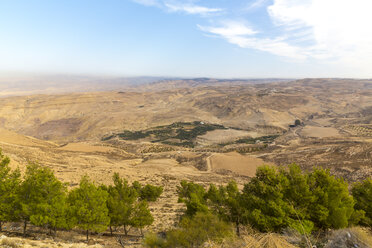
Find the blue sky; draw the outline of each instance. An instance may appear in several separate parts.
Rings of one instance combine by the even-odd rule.
[[[240,78],[263,77],[347,77],[372,78],[372,50],[372,18],[369,12],[372,8],[372,1],[366,0],[187,0],[0,0],[0,72],[60,73],[126,76],[162,76]]]

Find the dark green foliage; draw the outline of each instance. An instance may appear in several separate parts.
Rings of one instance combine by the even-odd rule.
[[[87,240],[90,231],[98,232],[106,230],[108,226],[124,226],[126,235],[129,227],[142,228],[152,224],[154,220],[149,208],[147,201],[156,201],[162,193],[163,188],[148,184],[143,187],[139,182],[135,182],[131,185],[124,179],[120,178],[116,172],[113,177],[114,185],[110,186],[102,185],[98,187],[86,176],[81,179],[79,187],[72,190],[67,195],[67,185],[58,180],[51,169],[35,164],[29,164],[22,182],[19,169],[12,171],[9,166],[10,159],[4,156],[0,149],[0,230],[5,221],[22,221],[24,226],[24,233],[26,232],[27,224],[31,223],[36,226],[48,228],[55,231],[59,229],[69,229],[77,227],[87,230]]]
[[[223,220],[234,223],[236,226],[236,231],[239,236],[240,232],[239,226],[246,223],[246,219],[244,215],[243,216],[244,210],[242,206],[242,198],[237,185],[236,181],[231,181],[226,187],[222,186],[216,187],[215,185],[211,184],[207,193],[207,197],[209,201],[209,205],[210,205],[214,213],[217,213]]]
[[[141,200],[145,200],[149,202],[154,202],[159,198],[163,191],[163,187],[159,186],[155,186],[148,184],[146,185],[140,189],[139,193],[140,197]]]
[[[270,135],[268,136],[263,136],[255,138],[245,138],[239,139],[234,143],[241,144],[254,144],[258,141],[262,142],[263,143],[272,143],[275,139],[279,137],[279,135]]]
[[[36,164],[29,164],[27,168],[24,180],[21,184],[18,195],[18,201],[19,205],[18,214],[19,218],[25,222],[24,232],[28,221],[37,226],[47,227],[51,229],[68,227],[68,223],[66,223],[66,211],[67,207],[66,202],[66,194],[67,190],[66,185],[61,182],[55,177],[53,172],[48,168],[40,166]]]
[[[301,121],[297,119],[296,119],[294,123],[295,126],[297,126],[301,125]]]
[[[132,215],[135,203],[138,197],[137,190],[133,187],[130,186],[126,180],[119,177],[119,174],[115,173],[113,177],[114,186],[109,186],[107,190],[109,194],[107,205],[109,212],[110,222],[110,226],[124,226],[124,231],[127,236],[127,227],[131,225],[132,221]]]
[[[219,242],[226,238],[234,236],[233,230],[231,226],[225,222],[221,221],[218,217],[210,213],[198,213],[192,217],[187,217],[183,218],[179,224],[179,228],[171,230],[166,233],[166,239],[159,238],[153,235],[147,236],[144,242],[147,247],[181,247],[189,248],[194,247],[201,247],[206,241],[210,241]],[[160,246],[155,246],[155,244],[159,245]]]
[[[3,155],[0,148],[0,231],[2,230],[2,226],[3,222],[10,221],[14,220],[14,207],[16,203],[17,195],[19,190],[20,178],[20,173],[19,169],[12,171],[9,166],[9,162],[10,162],[9,158]]]
[[[310,219],[310,211],[309,206],[313,204],[315,198],[313,194],[310,189],[310,186],[308,182],[308,174],[304,174],[299,166],[295,164],[289,165],[287,170],[283,169],[280,171],[283,176],[287,178],[288,182],[284,188],[284,199],[290,204],[291,210],[289,213],[290,221],[290,227],[298,231],[302,234],[306,233],[310,233],[314,227],[314,223]]]
[[[146,201],[156,201],[163,191],[163,187],[158,187],[148,184],[144,187],[137,181],[133,182],[131,187],[126,180],[119,177],[118,172],[113,175],[114,186],[100,186],[106,189],[109,194],[107,205],[109,211],[110,221],[110,226],[117,226],[115,227],[123,226],[124,228],[125,235],[128,235],[130,227],[136,227],[142,229],[144,226],[151,225],[154,220],[148,208],[148,205]]]
[[[352,191],[352,194],[356,202],[355,207],[356,210],[363,211],[365,214],[361,221],[361,224],[367,226],[372,227],[372,179],[370,178],[361,182],[354,184]]]
[[[256,175],[249,183],[245,184],[243,191],[239,191],[236,182],[231,182],[226,186],[216,186],[212,184],[207,191],[200,185],[183,181],[178,188],[179,200],[185,203],[187,208],[185,214],[187,216],[193,216],[199,212],[212,212],[224,220],[235,224],[239,235],[239,225],[248,224],[262,232],[279,231],[287,227],[295,229],[302,234],[308,234],[315,230],[332,228],[334,229],[343,228],[356,223],[362,218],[364,212],[370,211],[371,202],[370,193],[371,182],[367,181],[362,184],[357,184],[353,192],[360,197],[360,204],[356,206],[358,210],[354,211],[354,201],[348,190],[348,184],[342,179],[338,179],[331,175],[328,170],[316,169],[311,173],[303,173],[298,165],[293,164],[285,168],[278,170],[274,167],[264,166],[257,169]],[[365,217],[363,221],[369,221]]]
[[[197,121],[192,122],[177,122],[170,125],[164,126],[159,126],[151,129],[139,131],[130,131],[126,130],[121,133],[104,137],[102,140],[109,140],[115,137],[125,140],[136,140],[149,137],[152,139],[152,142],[160,142],[164,144],[172,145],[176,146],[189,147],[191,148],[195,146],[195,139],[197,136],[206,134],[208,131],[212,131],[218,129],[226,129],[224,126],[216,124],[210,124],[204,123]]]
[[[148,137],[151,134],[147,132],[137,131],[132,132],[130,131],[123,131],[123,133],[118,134],[119,137],[125,140],[137,140],[139,139]]]
[[[108,197],[108,193],[103,189],[95,185],[91,182],[87,176],[86,176],[81,179],[79,187],[74,189],[70,192],[68,196],[69,210],[69,217],[74,224],[79,227],[87,231],[87,240],[88,238],[89,231],[95,231],[97,232],[106,230],[109,224],[110,220],[108,213],[107,202]]]
[[[314,197],[314,202],[309,206],[310,212],[310,218],[314,223],[317,228],[321,229],[332,228],[337,229],[346,227],[349,225],[349,221],[354,211],[354,201],[348,190],[348,184],[342,179],[337,179],[330,174],[329,170],[319,169],[315,169],[309,176],[309,180],[310,190]]]
[[[243,193],[243,201],[244,207],[247,210],[245,214],[250,224],[254,227],[263,232],[276,231],[288,226],[290,222],[289,215],[291,208],[290,204],[284,199],[285,188],[289,182],[281,173],[277,172],[275,168],[267,166],[264,166],[257,169],[256,176],[249,183],[244,186]]]
[[[151,225],[154,221],[154,219],[150,212],[148,204],[146,201],[139,201],[135,206],[133,210],[133,214],[131,220],[131,224],[132,226],[140,229],[142,234],[142,229],[143,227]]]
[[[181,181],[181,186],[177,186],[177,192],[179,197],[178,201],[186,204],[187,209],[185,214],[189,216],[193,216],[194,215],[198,212],[208,212],[209,210],[207,204],[206,197],[207,199],[206,192],[203,186],[190,182],[185,181]]]

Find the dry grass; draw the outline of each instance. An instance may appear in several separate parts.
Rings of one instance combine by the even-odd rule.
[[[75,243],[71,244],[60,242],[55,242],[52,240],[31,240],[20,238],[9,237],[1,236],[0,239],[0,247],[7,248],[30,248],[34,247],[55,248],[101,248],[102,246],[97,244],[93,245],[89,245],[82,243]]]
[[[233,240],[226,240],[220,244],[215,244],[211,242],[207,242],[203,247],[214,248],[296,248],[298,247],[289,243],[284,237],[274,233],[269,233],[267,234],[262,234],[246,235],[239,239]]]

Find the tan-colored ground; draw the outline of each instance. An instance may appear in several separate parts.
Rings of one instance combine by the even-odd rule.
[[[255,138],[259,136],[259,133],[256,131],[246,131],[240,130],[229,129],[225,130],[217,130],[211,131],[207,133],[204,135],[199,136],[197,141],[201,144],[206,145],[231,142],[240,138],[244,138],[249,137]]]
[[[302,129],[301,134],[302,135],[306,137],[322,138],[335,137],[339,137],[340,135],[339,131],[335,128],[329,127],[321,127],[311,126],[307,126]]]
[[[265,163],[262,159],[249,155],[242,155],[235,152],[230,152],[232,153],[216,154],[211,155],[208,159],[208,162],[210,165],[212,171],[218,172],[222,173],[226,171],[230,171],[240,175],[251,177],[255,177],[256,169],[260,166],[267,164],[273,164],[271,163]]]
[[[97,152],[98,153],[109,153],[114,152],[114,149],[111,147],[104,146],[100,145],[92,145],[85,143],[68,143],[68,144],[61,147],[58,149],[65,151],[71,151],[80,152],[93,153]]]
[[[212,183],[223,184],[233,179],[241,186],[254,175],[256,168],[262,164],[284,165],[295,162],[308,170],[317,165],[330,168],[332,172],[351,181],[356,181],[372,175],[372,128],[372,81],[356,80],[307,79],[292,82],[251,84],[212,81],[206,84],[193,80],[162,82],[119,91],[9,97],[0,98],[0,147],[11,159],[11,167],[20,167],[23,172],[28,162],[37,162],[52,169],[60,179],[73,187],[77,185],[81,177],[86,174],[98,183],[112,184],[111,178],[115,171],[132,182],[137,180],[143,183],[152,183],[164,186],[164,193],[158,202],[150,206],[156,222],[148,229],[163,230],[176,223],[184,205],[177,202],[176,187],[181,180],[190,180],[206,185]],[[103,137],[126,130],[139,130],[179,122],[199,121],[223,125],[229,129],[212,131],[197,137],[197,147],[191,148],[153,143],[147,140],[124,141],[119,138],[103,141]],[[280,135],[274,142],[251,144],[233,144],[238,138]],[[289,127],[297,119],[301,120],[302,126]],[[220,143],[230,143],[226,146],[222,147]]]

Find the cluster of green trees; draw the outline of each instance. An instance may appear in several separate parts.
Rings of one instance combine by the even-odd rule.
[[[185,203],[187,208],[185,214],[187,216],[194,216],[197,212],[214,213],[224,221],[234,223],[236,227],[236,231],[239,236],[239,226],[248,224],[259,231],[266,232],[278,231],[288,227],[295,229],[302,233],[310,233],[315,230],[338,229],[357,224],[372,226],[372,179],[367,179],[362,182],[354,184],[350,194],[348,183],[341,178],[337,178],[330,174],[329,170],[318,168],[309,173],[303,172],[298,165],[292,164],[286,168],[278,169],[268,166],[261,167],[257,170],[256,175],[249,183],[245,184],[243,190],[239,190],[237,184],[233,181],[225,186],[218,186],[211,184],[207,190],[200,185],[190,182],[183,181],[178,188],[179,201]]]
[[[240,190],[236,182],[232,181],[223,187],[212,184],[206,190],[202,185],[191,182],[182,181],[178,189],[179,202],[185,203],[186,209],[178,228],[168,231],[164,239],[151,234],[146,237],[145,244],[149,247],[199,247],[195,243],[200,244],[208,240],[218,240],[218,238],[230,236],[231,225],[235,225],[236,234],[240,236],[240,226],[248,225],[261,232],[278,232],[285,228],[295,229],[302,234],[307,235],[314,231],[332,229],[337,229],[357,224],[372,227],[372,179],[367,179],[362,182],[354,184],[350,194],[348,183],[344,179],[333,177],[327,169],[316,168],[310,173],[303,172],[298,165],[293,164],[285,168],[278,169],[274,167],[264,166],[257,169],[256,176]]]
[[[142,233],[142,228],[153,223],[154,219],[150,212],[147,202],[156,201],[163,191],[162,187],[147,185],[143,186],[139,182],[135,182],[131,185],[116,173],[113,177],[114,185],[108,186],[104,185],[96,186],[86,175],[80,180],[80,186],[68,191],[66,184],[57,179],[52,171],[48,168],[33,164],[28,165],[23,179],[19,170],[11,170],[9,166],[10,159],[4,156],[0,151],[0,230],[4,222],[23,222],[23,230],[25,234],[28,223],[53,230],[79,228],[86,230],[87,240],[91,231],[98,232],[105,231],[109,226],[112,234],[112,227],[123,226],[126,235],[131,227],[139,228]]]

